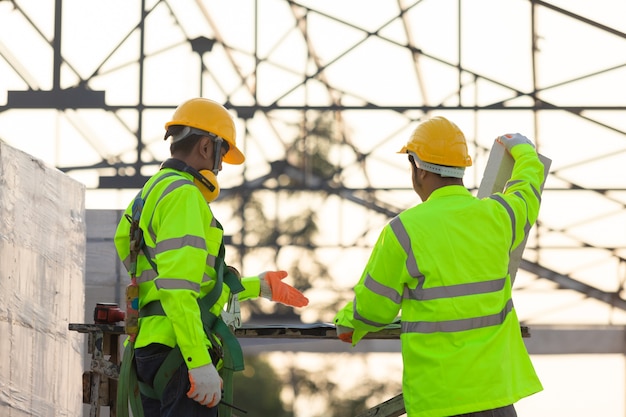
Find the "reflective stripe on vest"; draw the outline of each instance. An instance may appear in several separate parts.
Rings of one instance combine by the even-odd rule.
[[[427,288],[424,288],[425,276],[421,273],[411,246],[410,238],[399,217],[395,217],[390,223],[390,227],[407,256],[406,267],[409,274],[419,282],[415,289],[406,288],[401,296],[395,290],[379,283],[368,274],[364,282],[365,287],[374,293],[390,300],[398,305],[404,300],[421,301],[486,294],[503,290],[506,282],[506,277],[485,281]],[[497,325],[503,323],[506,317],[514,306],[510,298],[500,312],[490,315],[452,320],[432,322],[422,321],[403,321],[401,327],[403,333],[455,332]],[[358,313],[357,302],[355,298],[353,309],[354,318],[369,325],[381,327],[386,323],[377,323],[365,318]],[[513,217],[512,211],[506,211]]]
[[[516,239],[516,221],[513,209],[511,207],[502,197],[503,196],[495,194],[488,197],[499,203],[504,207],[511,221],[512,231],[512,238],[510,248],[512,248],[514,243]]]
[[[445,321],[435,322],[427,322],[423,321],[411,322],[403,321],[401,324],[402,333],[423,333],[446,332],[457,332],[487,327],[498,325],[502,324],[513,307],[512,299],[509,299],[503,309],[496,314],[472,318]]]
[[[157,289],[180,289],[191,290],[196,292],[200,292],[200,284],[188,280],[176,278],[164,278],[160,277],[154,281]]]
[[[511,249],[516,239],[516,219],[512,207],[503,199],[502,195],[498,194],[493,194],[488,197],[501,204],[506,210],[508,215],[511,220],[512,228],[512,238]],[[542,199],[540,191],[533,186],[530,187],[540,205]],[[527,216],[526,221],[524,227],[524,235],[527,236],[532,226]],[[511,186],[524,181],[520,180],[511,180],[505,184],[505,190]],[[520,198],[522,201],[526,202],[522,194],[518,190],[512,194]]]
[[[164,191],[163,191],[154,205],[155,209],[162,199],[170,193],[176,189],[182,186],[187,185],[193,185],[193,182],[192,182],[186,178],[182,177],[181,179],[178,179],[168,184]],[[152,213],[148,223],[148,231],[153,241],[156,241],[156,234],[153,229],[152,226],[153,219],[156,212],[156,208]]]
[[[203,250],[206,249],[206,242],[203,238],[196,236],[188,235],[186,236],[164,240],[157,243],[156,248],[151,248],[145,244],[145,256],[149,256],[153,262],[158,254],[171,250],[176,250],[185,247],[195,247]],[[139,284],[155,280],[155,284],[157,288],[178,289],[194,289],[185,284],[183,279],[177,287],[177,282],[158,282],[166,278],[155,279],[159,273],[153,269],[146,269],[137,276],[137,281]],[[166,187],[155,204],[155,209],[164,197],[178,188],[185,185],[194,185],[188,179],[184,178],[175,180]],[[156,242],[157,237],[152,226],[152,223],[156,210],[153,210],[148,225],[148,232],[153,242]],[[214,269],[216,265],[216,255],[207,254],[206,265]],[[206,272],[203,276],[202,281],[204,283],[213,280]],[[217,228],[216,218],[212,218],[210,228]],[[170,279],[170,281],[175,281],[175,279]]]

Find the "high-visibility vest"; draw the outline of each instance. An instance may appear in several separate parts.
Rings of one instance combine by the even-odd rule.
[[[425,202],[402,212],[385,226],[373,250],[359,283],[354,288],[355,298],[335,316],[335,324],[354,328],[354,345],[368,332],[376,331],[394,321],[400,311],[403,370],[403,393],[407,415],[411,417],[441,417],[491,409],[509,405],[542,389],[522,339],[519,323],[511,295],[511,284],[508,267],[510,253],[522,242],[538,215],[543,167],[531,145],[517,145],[512,153],[516,160],[512,176],[505,191],[480,200],[459,184],[436,189]]]
[[[209,349],[217,350],[220,340],[212,335],[212,330],[229,331],[223,327],[214,328],[221,323],[220,314],[230,294],[230,286],[236,285],[224,270],[223,228],[213,216],[210,208],[193,182],[191,174],[164,168],[147,182],[141,193],[145,201],[139,225],[144,232],[145,247],[138,257],[136,267],[137,281],[140,287],[139,307],[140,313],[139,325],[140,331],[132,348],[139,348],[154,343],[160,343],[174,348],[190,369],[211,363]],[[128,270],[130,252],[129,237],[130,223],[123,217],[115,233],[115,244],[119,255]],[[239,294],[239,300],[257,297],[261,288],[257,277],[242,279],[243,289]],[[241,358],[234,358],[225,351],[225,357],[231,361],[229,365],[237,370],[242,366]],[[132,202],[124,214],[131,215]],[[228,285],[222,285],[222,276]],[[130,351],[127,361],[132,360]],[[176,366],[175,358],[170,363]]]

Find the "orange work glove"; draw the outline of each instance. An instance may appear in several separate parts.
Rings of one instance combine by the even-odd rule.
[[[260,296],[292,307],[303,307],[308,305],[309,301],[300,291],[281,281],[289,274],[285,271],[267,271],[259,274],[260,284]]]
[[[339,325],[336,325],[336,332],[339,339],[344,342],[352,344],[352,338],[354,330],[351,328]]]

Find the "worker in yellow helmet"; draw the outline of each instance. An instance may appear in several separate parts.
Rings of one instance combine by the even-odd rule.
[[[240,164],[246,159],[237,146],[234,120],[228,111],[219,103],[203,98],[196,98],[184,102],[175,110],[172,120],[166,123],[165,139],[171,138],[171,157],[162,164],[160,171],[149,179],[135,200],[128,207],[116,230],[115,243],[118,254],[139,286],[138,306],[139,322],[137,334],[132,334],[122,363],[130,383],[121,377],[118,399],[127,414],[129,400],[135,417],[142,415],[153,417],[216,417],[222,394],[222,367],[228,365],[230,370],[240,370],[243,366],[240,346],[222,319],[223,308],[232,293],[237,293],[240,300],[262,297],[294,307],[305,307],[309,300],[296,289],[282,281],[288,274],[284,271],[267,271],[252,277],[240,278],[238,272],[225,264],[223,230],[208,204],[216,198],[219,191],[217,177],[223,163]],[[133,219],[138,223],[134,235],[131,229]],[[139,389],[132,386],[135,377]]]
[[[491,416],[507,417],[516,415],[513,404],[522,398],[543,390],[521,337],[520,326],[511,296],[511,280],[508,270],[510,253],[523,241],[538,216],[544,169],[530,140],[519,134],[507,134],[498,138],[516,161],[505,191],[483,199],[475,198],[463,185],[464,169],[472,164],[463,133],[455,124],[442,117],[435,117],[420,124],[400,152],[408,155],[413,187],[423,202],[400,213],[384,227],[359,281],[354,288],[355,297],[334,318],[340,340],[356,345],[367,332],[375,332],[392,323],[400,313],[404,403],[408,417]]]

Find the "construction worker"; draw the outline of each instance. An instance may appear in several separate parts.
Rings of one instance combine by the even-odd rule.
[[[403,211],[384,227],[359,281],[354,288],[354,299],[338,312],[334,319],[339,339],[355,346],[367,332],[375,332],[393,323],[400,312],[401,346],[403,362],[403,396],[408,417],[491,416],[507,417],[516,415],[513,404],[522,398],[543,390],[521,337],[520,326],[511,297],[511,280],[508,270],[510,253],[522,242],[537,218],[544,170],[531,141],[518,133],[501,136],[497,139],[509,152],[515,160],[512,176],[504,192],[482,199],[475,198],[463,185],[464,170],[472,164],[463,132],[453,123],[442,117],[435,117],[419,124],[406,144],[399,152],[408,156],[413,188],[423,202]]]
[[[148,180],[138,196],[144,204],[138,224],[144,240],[134,266],[131,262],[131,219],[133,215],[133,202],[129,205],[116,230],[115,245],[119,256],[129,270],[133,269],[139,289],[139,330],[131,338],[143,412],[146,417],[216,416],[222,396],[222,378],[220,371],[231,348],[239,348],[233,335],[223,324],[221,313],[231,294],[237,292],[239,300],[262,297],[294,307],[305,307],[309,300],[300,292],[282,281],[288,274],[284,271],[267,271],[256,276],[240,278],[238,272],[224,263],[223,229],[213,214],[209,204],[220,193],[216,176],[224,163],[243,164],[245,157],[236,145],[236,132],[233,118],[221,104],[204,98],[194,98],[183,103],[176,109],[171,120],[165,124],[165,139],[171,138],[171,157],[162,164],[160,170]]]

